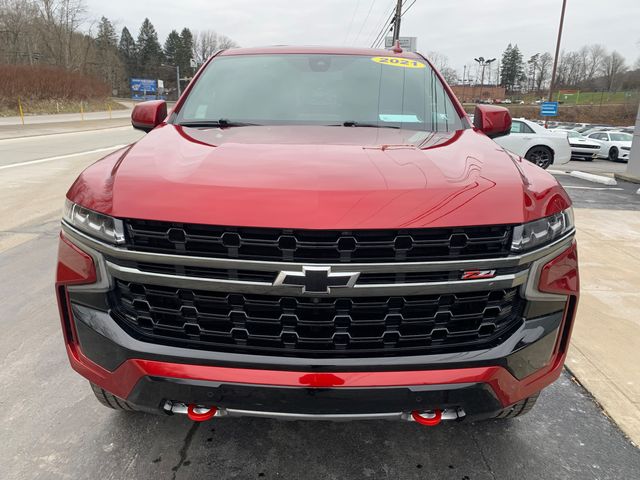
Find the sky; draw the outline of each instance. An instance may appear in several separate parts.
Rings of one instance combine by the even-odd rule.
[[[368,47],[395,6],[395,0],[155,0],[151,2],[132,2],[128,0],[86,0],[88,19],[98,19],[103,15],[115,22],[119,30],[126,25],[135,38],[140,25],[147,16],[158,31],[161,44],[172,29],[188,27],[193,31],[210,29],[231,37],[243,47],[281,44],[298,45],[339,45]],[[474,57],[499,58],[508,43],[518,44],[525,58],[537,52],[554,51],[562,0],[534,0],[521,2],[510,0],[417,0],[402,18],[401,35],[418,37],[418,50],[424,53],[434,51],[447,56],[450,64],[462,74],[463,65],[472,65]],[[640,0],[568,0],[561,49],[575,50],[586,44],[600,43],[610,50],[618,50],[632,66],[640,57]],[[410,6],[413,0],[405,0],[405,6]]]

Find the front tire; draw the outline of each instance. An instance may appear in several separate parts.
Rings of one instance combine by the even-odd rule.
[[[527,414],[535,405],[539,397],[539,393],[536,394],[521,401],[503,410],[497,415],[493,418],[498,419],[509,419],[521,416]]]
[[[618,162],[619,152],[617,148],[617,147],[612,147],[609,151],[608,155],[608,159],[613,162]]]
[[[111,409],[123,411],[136,411],[129,403],[124,400],[117,397],[96,385],[92,383],[90,383],[93,392],[97,400],[104,406]]]
[[[531,162],[544,169],[547,169],[553,162],[553,151],[549,148],[542,145],[532,147],[525,155],[525,158]]]

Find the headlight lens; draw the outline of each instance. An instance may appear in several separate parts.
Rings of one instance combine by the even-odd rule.
[[[574,229],[574,218],[572,208],[568,208],[560,213],[531,222],[514,227],[511,251],[519,253],[529,251],[542,246],[548,244]]]
[[[63,213],[63,218],[66,222],[89,235],[113,244],[121,244],[125,242],[124,231],[124,226],[121,220],[102,214],[73,203],[67,199],[65,202]]]

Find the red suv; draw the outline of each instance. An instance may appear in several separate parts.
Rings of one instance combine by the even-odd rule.
[[[237,415],[308,419],[408,419],[432,426],[442,421],[516,416],[530,410],[540,392],[561,373],[575,314],[579,287],[573,216],[569,196],[550,174],[497,146],[490,137],[508,134],[511,122],[507,109],[478,105],[472,123],[442,78],[425,57],[411,52],[359,49],[272,47],[220,51],[202,67],[168,116],[165,101],[142,102],[133,110],[132,125],[150,133],[136,143],[109,155],[87,168],[68,191],[62,224],[56,285],[66,346],[72,367],[89,380],[98,399],[109,408],[184,414],[195,420]]]

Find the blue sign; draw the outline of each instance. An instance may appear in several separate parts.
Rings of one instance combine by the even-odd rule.
[[[130,81],[131,97],[134,99],[143,99],[141,100],[155,99],[157,98],[158,88],[157,80],[153,79],[131,78]]]
[[[557,116],[558,114],[558,107],[559,103],[557,102],[542,102],[540,108],[540,115],[543,116]]]

